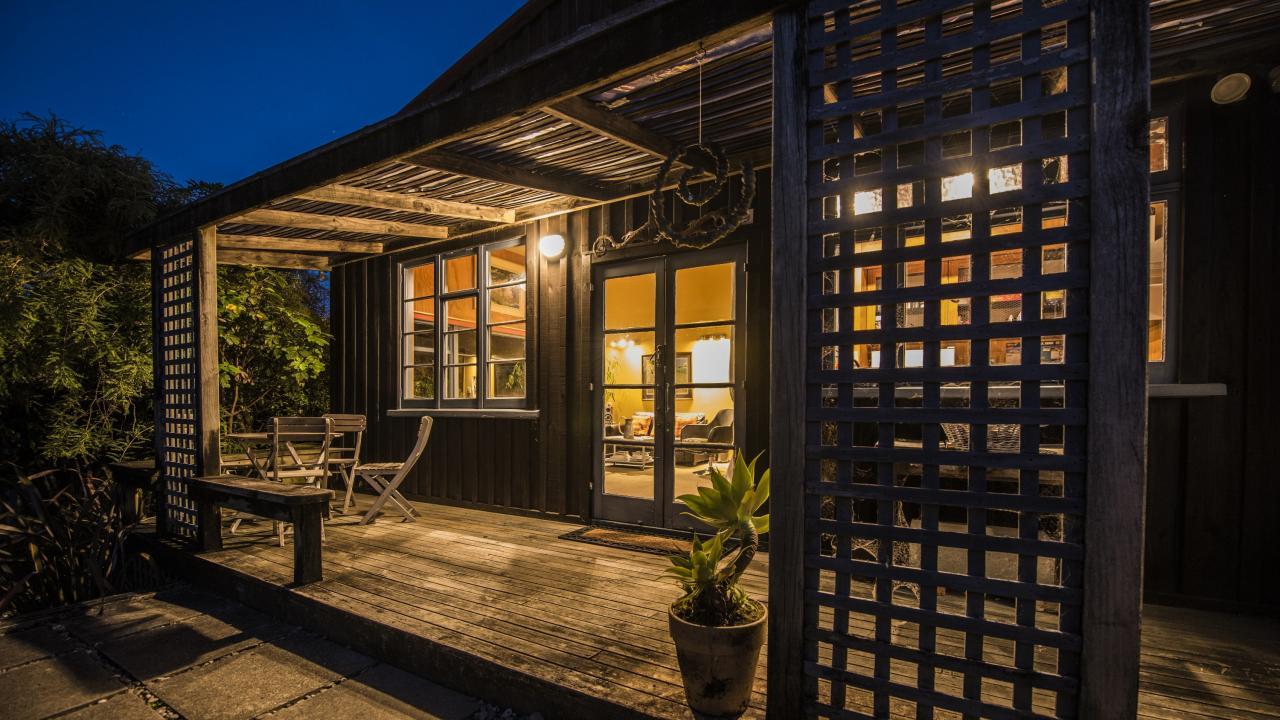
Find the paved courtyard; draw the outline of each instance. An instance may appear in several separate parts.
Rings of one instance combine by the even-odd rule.
[[[34,720],[56,716],[70,720],[246,720],[250,718],[336,718],[366,720],[407,717],[458,720],[492,713],[479,702],[223,598],[184,585],[151,594],[117,596],[102,602],[0,624],[0,716],[12,720]]]

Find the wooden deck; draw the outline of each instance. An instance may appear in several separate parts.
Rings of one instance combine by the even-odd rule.
[[[559,539],[576,526],[546,520],[422,503],[423,519],[408,524],[391,515],[367,527],[355,524],[355,517],[339,517],[328,523],[324,554],[325,581],[300,588],[286,588],[292,579],[292,548],[275,545],[268,522],[226,538],[224,550],[180,563],[186,576],[392,663],[462,690],[527,711],[540,710],[548,717],[633,717],[688,718],[673,648],[667,635],[665,609],[676,589],[660,575],[667,561],[659,556]],[[1148,605],[1144,622],[1140,718],[1155,720],[1227,718],[1258,720],[1280,716],[1280,621]],[[766,598],[766,560],[757,563],[746,582],[754,597]],[[763,717],[765,676],[763,656],[749,717]]]

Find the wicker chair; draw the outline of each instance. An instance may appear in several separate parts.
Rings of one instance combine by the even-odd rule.
[[[1019,452],[1021,445],[1020,426],[1016,424],[988,424],[987,429],[987,452]],[[954,450],[966,451],[970,450],[970,425],[961,423],[941,423],[947,447]]]

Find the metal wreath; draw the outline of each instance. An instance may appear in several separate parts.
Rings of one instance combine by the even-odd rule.
[[[659,235],[669,240],[675,247],[700,249],[711,246],[741,226],[748,216],[755,196],[755,176],[752,163],[748,160],[742,162],[743,188],[737,202],[727,210],[717,210],[701,215],[677,230],[668,218],[662,188],[667,185],[670,172],[675,162],[681,162],[689,166],[680,173],[674,195],[686,204],[701,208],[718,196],[726,188],[729,177],[729,161],[719,144],[706,142],[687,146],[665,159],[655,180],[655,187],[650,196],[650,208],[649,221],[656,225]],[[688,184],[703,173],[714,174],[714,179],[697,193]]]
[[[752,163],[746,159],[741,166],[743,185],[741,195],[731,208],[704,213],[681,228],[676,228],[668,217],[663,188],[669,184],[672,167],[677,161],[687,166],[680,174],[674,190],[675,196],[684,203],[696,207],[703,207],[721,194],[727,186],[730,172],[729,161],[718,144],[706,142],[689,145],[669,155],[660,168],[654,182],[654,188],[649,197],[649,213],[645,223],[624,235],[619,242],[607,234],[599,236],[593,245],[593,254],[599,256],[610,250],[616,250],[631,244],[647,244],[665,239],[678,248],[702,249],[711,246],[740,227],[749,215],[756,191],[756,179]],[[704,174],[710,174],[714,178],[702,188],[692,188],[690,183]]]

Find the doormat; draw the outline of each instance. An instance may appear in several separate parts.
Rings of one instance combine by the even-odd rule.
[[[594,526],[584,526],[558,536],[562,539],[652,554],[667,556],[676,553],[688,553],[690,549],[690,540],[655,532],[649,532],[642,530],[623,530],[610,527]]]

